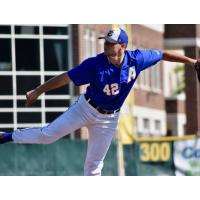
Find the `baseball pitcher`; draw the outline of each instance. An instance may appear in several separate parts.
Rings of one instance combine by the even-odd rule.
[[[126,33],[123,29],[119,28],[110,31],[98,39],[105,39],[104,52],[99,54],[95,57],[91,57],[85,60],[80,64],[69,71],[53,78],[34,89],[26,93],[26,106],[29,106],[35,102],[41,94],[56,88],[66,85],[71,81],[77,86],[88,84],[87,90],[85,94],[81,94],[77,101],[69,107],[69,109],[47,126],[39,128],[20,129],[12,132],[0,132],[0,144],[8,142],[20,143],[49,144],[67,135],[84,126],[88,127],[89,133],[87,152],[84,167],[84,175],[96,176],[101,175],[104,159],[108,150],[117,127],[120,109],[137,78],[142,71],[154,65],[161,60],[191,64],[197,72],[198,77],[200,81],[200,61],[195,59],[165,51],[155,50],[134,50],[130,51],[126,49],[128,42],[128,37]]]

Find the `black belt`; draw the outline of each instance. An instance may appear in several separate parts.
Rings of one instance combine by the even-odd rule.
[[[103,109],[99,107],[99,106],[94,103],[96,102],[93,102],[87,94],[83,95],[85,96],[85,98],[89,104],[95,108],[99,113],[104,114],[113,114],[120,111],[120,109],[114,110],[115,111],[107,110]]]

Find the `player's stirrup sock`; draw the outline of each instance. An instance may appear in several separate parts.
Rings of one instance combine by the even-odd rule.
[[[12,133],[3,133],[1,137],[0,138],[0,144],[2,144],[13,141],[12,137]]]

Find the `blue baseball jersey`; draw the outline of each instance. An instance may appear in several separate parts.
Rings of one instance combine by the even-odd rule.
[[[141,71],[155,64],[162,59],[163,55],[161,51],[157,50],[137,50],[131,51],[125,51],[124,59],[120,68],[110,63],[107,57],[104,53],[99,54],[95,57],[92,57],[85,60],[79,65],[67,72],[69,78],[73,81],[76,86],[84,85],[85,84],[89,84],[86,92],[89,97],[100,107],[107,110],[114,110],[119,109],[122,105]]]

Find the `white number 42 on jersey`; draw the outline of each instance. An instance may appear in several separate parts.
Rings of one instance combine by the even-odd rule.
[[[109,96],[113,95],[117,95],[119,92],[119,85],[116,83],[114,83],[110,85],[108,84],[106,84],[103,90],[104,93],[107,93],[105,94]]]
[[[115,83],[111,84],[106,84],[103,90],[104,93],[107,93],[105,94],[109,96],[113,95],[117,95],[119,92],[119,87],[118,83]],[[136,78],[136,73],[135,66],[131,66],[133,67],[129,68],[129,72],[127,82],[128,83],[132,80]]]

